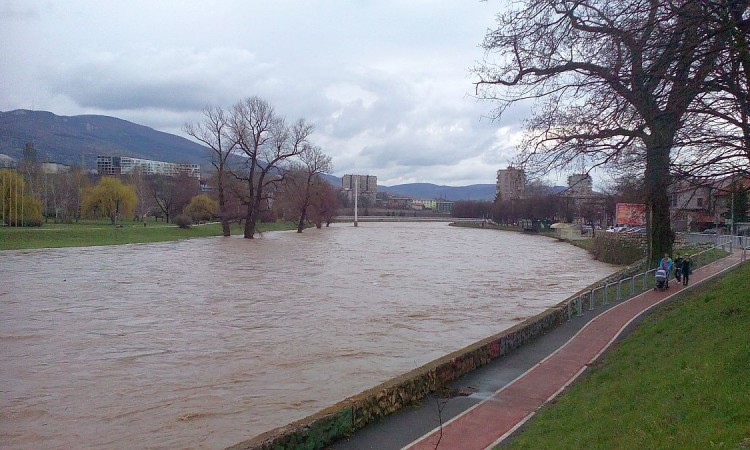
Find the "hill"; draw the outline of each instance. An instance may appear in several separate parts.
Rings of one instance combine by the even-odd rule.
[[[33,142],[40,159],[69,165],[78,164],[83,160],[86,167],[95,168],[97,155],[127,156],[170,162],[183,162],[204,164],[208,162],[208,151],[202,146],[187,139],[113,117],[96,115],[60,116],[44,111],[15,110],[8,112],[0,112],[0,153],[8,155],[18,160],[22,155],[24,145],[28,142]]]
[[[412,198],[427,199],[443,199],[452,201],[467,200],[481,200],[490,201],[494,200],[496,193],[496,184],[478,184],[466,186],[453,186],[437,185],[429,183],[410,183],[391,186],[378,186],[378,190],[380,191]]]
[[[211,170],[208,163],[209,153],[206,148],[188,139],[110,116],[93,115],[61,116],[45,111],[16,110],[0,113],[0,153],[18,160],[22,157],[23,149],[27,142],[33,143],[41,160],[70,165],[83,164],[90,169],[96,168],[96,155],[125,156],[169,162],[181,162],[201,164],[203,170]],[[378,190],[400,196],[423,199],[470,200],[493,200],[495,196],[495,184],[480,184],[465,186],[448,186],[425,183],[411,183],[392,186],[378,186]],[[341,178],[327,174],[326,179],[335,186],[341,186]]]

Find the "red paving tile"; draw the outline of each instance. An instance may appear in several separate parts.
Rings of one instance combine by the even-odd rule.
[[[463,450],[484,449],[497,444],[529,419],[543,405],[557,395],[580,375],[588,365],[598,358],[611,344],[628,324],[648,309],[666,300],[685,288],[674,280],[668,291],[648,291],[614,306],[590,321],[578,333],[555,352],[487,399],[444,424],[442,429],[437,429],[408,445],[403,449],[459,449]],[[705,280],[740,262],[741,256],[736,254],[722,260],[696,270],[691,279],[691,284]]]

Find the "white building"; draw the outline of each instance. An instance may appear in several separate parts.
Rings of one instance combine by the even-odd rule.
[[[114,175],[129,174],[133,172],[136,168],[140,168],[144,174],[151,175],[157,174],[162,175],[175,176],[181,173],[187,173],[189,176],[200,179],[200,166],[197,164],[173,163],[128,157],[108,156],[97,156],[97,169],[100,175]]]

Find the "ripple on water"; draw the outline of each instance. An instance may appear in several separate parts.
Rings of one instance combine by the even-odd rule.
[[[252,241],[234,237],[97,248],[4,252],[0,261],[4,281],[0,298],[0,377],[3,381],[3,448],[104,448],[120,446],[214,448],[227,446],[308,415],[399,374],[505,329],[563,300],[570,293],[613,272],[616,268],[591,260],[584,251],[548,239],[517,234],[455,228],[442,224],[362,224],[358,227],[340,226],[296,233],[268,233]]]

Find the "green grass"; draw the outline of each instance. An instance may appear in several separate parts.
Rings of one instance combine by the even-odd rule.
[[[750,448],[750,262],[722,278],[680,296],[677,300],[648,317],[630,336],[625,339],[594,368],[577,382],[553,404],[544,408],[507,447],[515,449],[659,449]]]
[[[194,225],[187,229],[182,229],[170,224],[149,222],[145,228],[141,223],[123,222],[122,227],[116,227],[105,221],[85,221],[78,224],[46,224],[41,227],[27,228],[0,227],[0,250],[92,246],[171,241],[183,239],[221,235],[221,225],[217,223],[202,225]],[[258,232],[296,229],[296,225],[289,222],[279,222],[275,223],[258,223]],[[242,234],[243,229],[235,224],[232,228],[232,235]]]

